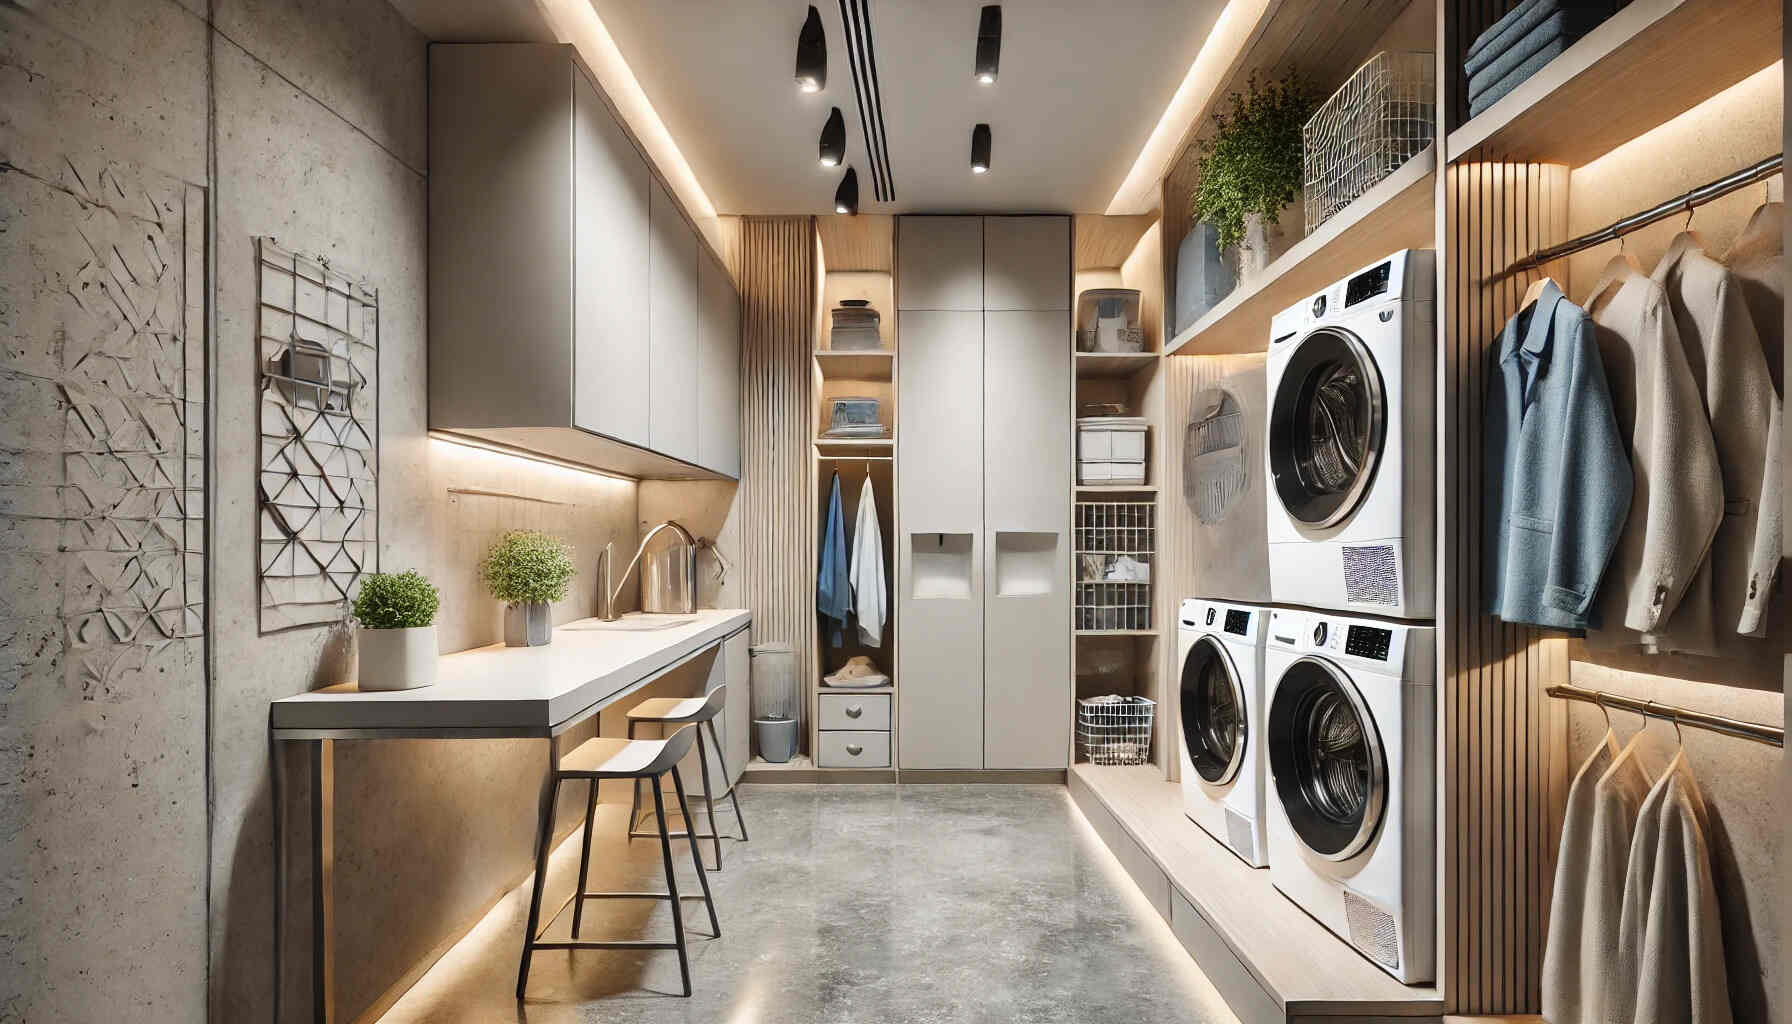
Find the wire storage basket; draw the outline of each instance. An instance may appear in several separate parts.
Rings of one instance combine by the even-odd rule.
[[[1077,571],[1074,617],[1076,630],[1087,632],[1149,630],[1151,626],[1152,568],[1155,551],[1155,504],[1151,502],[1077,502],[1075,532]]]
[[[1154,722],[1155,702],[1142,696],[1111,696],[1078,699],[1077,736],[1081,758],[1096,765],[1141,765],[1148,762]]]
[[[1434,142],[1435,132],[1434,55],[1426,51],[1382,51],[1361,66],[1315,113],[1303,128],[1305,227],[1308,234]]]

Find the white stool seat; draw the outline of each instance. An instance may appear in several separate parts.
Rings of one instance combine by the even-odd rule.
[[[693,719],[704,711],[709,702],[705,696],[685,698],[651,698],[643,701],[628,712],[627,719],[633,721],[683,722]]]
[[[666,740],[630,739],[595,737],[586,741],[561,758],[559,771],[564,774],[593,774],[632,775],[643,772],[665,748]]]

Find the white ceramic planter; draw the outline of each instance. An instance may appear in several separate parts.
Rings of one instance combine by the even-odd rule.
[[[436,679],[438,652],[436,626],[395,629],[376,629],[362,628],[358,630],[358,685],[361,690],[401,690],[431,685]]]

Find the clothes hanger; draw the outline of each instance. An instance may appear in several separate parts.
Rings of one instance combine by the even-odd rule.
[[[1606,263],[1583,305],[1590,309],[1603,293],[1613,286],[1621,284],[1633,276],[1644,276],[1640,265],[1632,254],[1627,251],[1625,236],[1621,234],[1615,237],[1618,244],[1618,252]]]
[[[1600,784],[1607,783],[1626,762],[1636,759],[1636,754],[1643,736],[1648,732],[1650,717],[1646,712],[1638,712],[1643,720],[1640,728],[1630,738],[1616,755],[1599,780]],[[1646,781],[1650,781],[1648,771],[1639,763],[1636,769]],[[1650,706],[1655,702],[1649,702]]]
[[[1556,284],[1551,277],[1544,275],[1531,282],[1523,296],[1519,307],[1521,311],[1535,304],[1541,297],[1544,290],[1547,286]]]
[[[1763,204],[1756,209],[1743,229],[1723,257],[1723,262],[1727,263],[1756,256],[1766,257],[1780,253],[1783,249],[1783,236],[1782,232],[1784,204],[1773,200],[1771,186],[1765,192]]]

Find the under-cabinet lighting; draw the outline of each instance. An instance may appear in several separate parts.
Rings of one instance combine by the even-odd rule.
[[[997,77],[1001,44],[1002,14],[1000,5],[985,5],[981,10],[975,56],[974,72],[977,82],[986,85],[993,84]]]
[[[847,142],[844,119],[840,108],[833,107],[821,133],[819,144],[819,154],[820,162],[823,167],[838,167],[843,161]]]
[[[825,34],[817,8],[811,5],[799,34],[795,66],[795,80],[801,92],[816,93],[826,86],[827,62]]]
[[[481,451],[492,454],[539,463],[561,469],[604,478],[626,483],[640,483],[639,478],[619,473],[602,470],[559,458],[465,435],[431,430],[427,435],[432,441]]]
[[[981,174],[989,172],[991,161],[991,133],[989,125],[985,123],[979,123],[973,128],[971,147],[971,169],[973,173]]]

